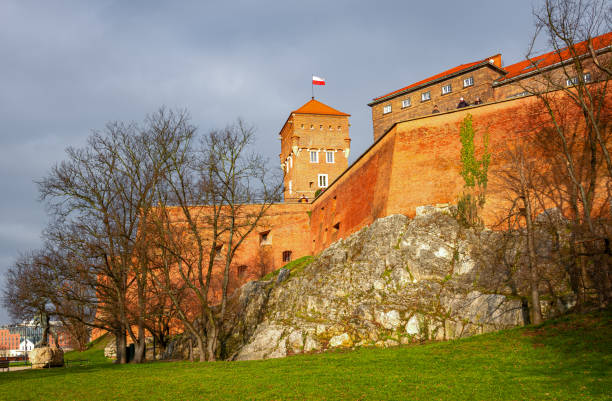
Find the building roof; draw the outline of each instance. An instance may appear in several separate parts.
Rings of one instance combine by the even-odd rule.
[[[497,83],[503,83],[526,74],[547,68],[561,62],[569,60],[572,56],[568,48],[564,48],[559,51],[554,51],[524,60],[503,68],[507,71],[506,75],[497,79]],[[592,38],[593,48],[596,51],[612,45],[612,32],[611,32]],[[586,54],[588,52],[587,41],[576,43],[575,47],[576,51],[579,56]]]
[[[350,115],[337,110],[316,100],[314,98],[309,101],[298,109],[293,111],[292,113],[299,114],[310,114],[331,115],[346,116],[350,116]]]
[[[439,80],[445,79],[451,76],[460,74],[472,69],[486,65],[493,66],[503,73],[503,69],[501,67],[501,55],[497,53],[497,55],[480,60],[460,65],[407,86],[397,90],[378,97],[374,98],[372,103],[370,105],[377,103],[382,100],[404,92],[408,92],[419,87],[425,86]]]

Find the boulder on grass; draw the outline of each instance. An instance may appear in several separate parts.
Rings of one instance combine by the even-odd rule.
[[[64,353],[62,349],[56,347],[44,346],[46,347],[35,348],[31,351],[29,351],[28,356],[33,368],[38,369],[52,367],[60,367],[64,365]]]

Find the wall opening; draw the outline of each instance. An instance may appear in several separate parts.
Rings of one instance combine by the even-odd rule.
[[[239,277],[243,277],[246,273],[248,269],[248,266],[246,265],[239,265],[237,269],[238,278]]]
[[[292,251],[288,250],[285,251],[284,250],[282,254],[283,262],[289,262],[291,261]]]
[[[271,240],[270,231],[272,230],[266,230],[268,231],[261,232],[259,233],[260,237],[260,246],[269,245],[271,245]]]

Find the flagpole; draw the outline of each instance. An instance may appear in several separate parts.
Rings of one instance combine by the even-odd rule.
[[[314,75],[312,75],[311,80],[311,84],[312,96],[313,101],[314,99]]]

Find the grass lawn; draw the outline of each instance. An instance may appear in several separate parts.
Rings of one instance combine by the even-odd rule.
[[[608,311],[581,316],[567,316],[536,327],[520,328],[448,342],[383,349],[363,349],[262,361],[202,363],[166,362],[119,366],[99,360],[88,366],[5,373],[0,373],[0,396],[9,399],[84,399],[88,400],[111,399],[166,399],[189,400],[196,399],[251,400],[411,400],[456,399],[483,400],[612,399],[612,313]]]

